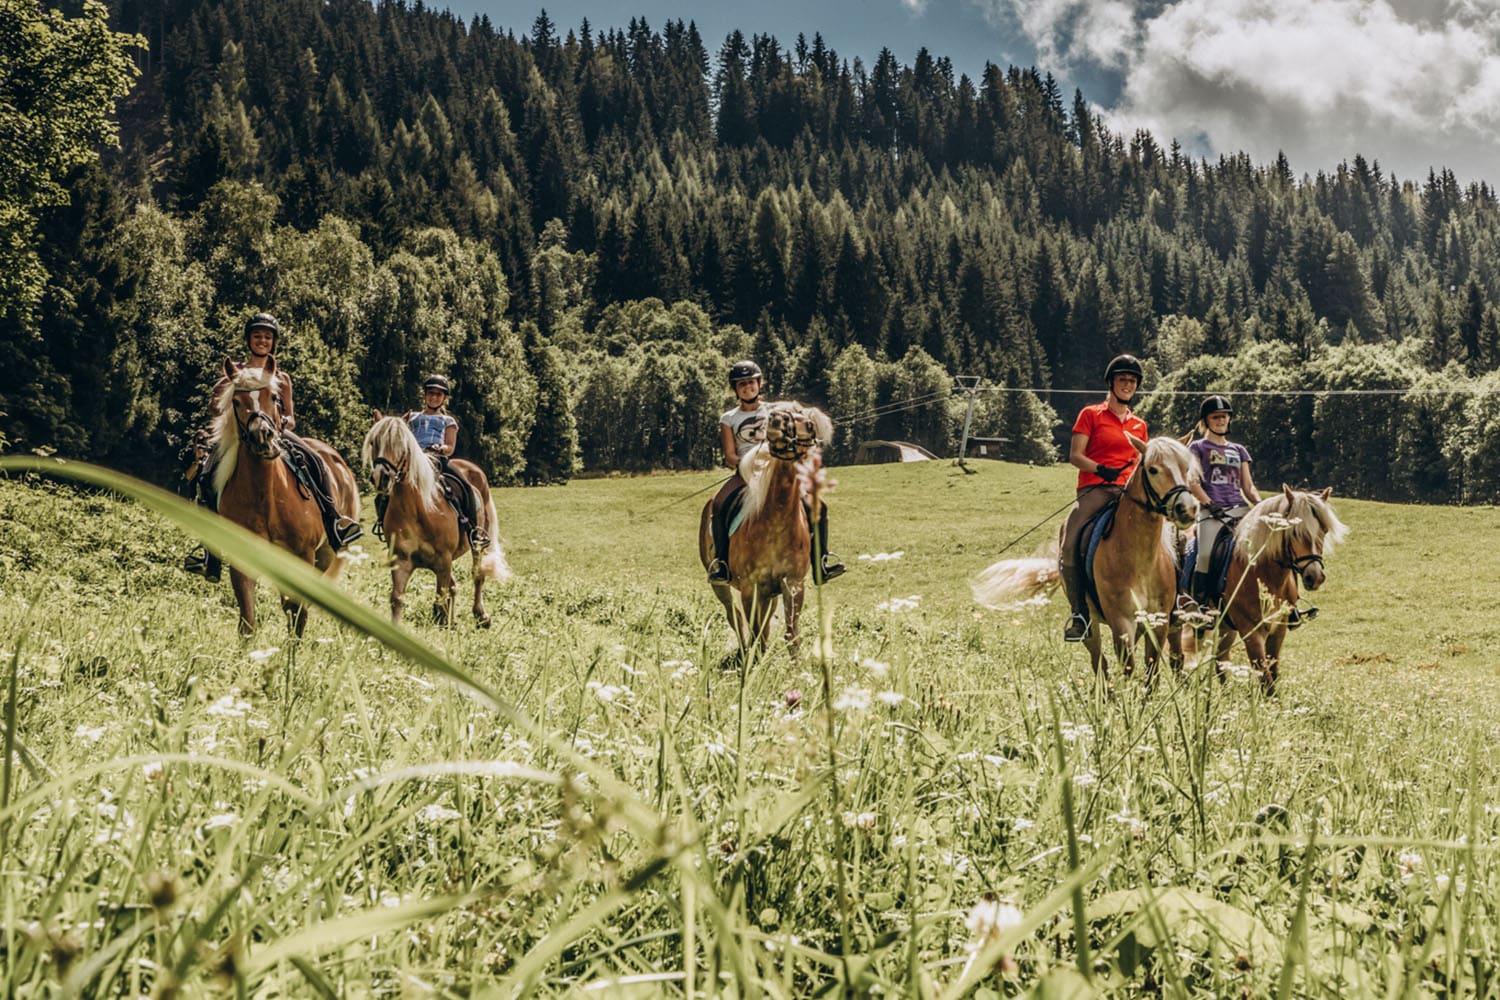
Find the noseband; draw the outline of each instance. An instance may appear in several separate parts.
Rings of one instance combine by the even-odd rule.
[[[1285,558],[1278,560],[1278,564],[1294,573],[1306,583],[1305,575],[1309,567],[1315,564],[1321,569],[1325,568],[1322,554],[1314,552],[1299,557]]]
[[[802,436],[797,420],[793,418],[793,434],[773,442],[768,434],[766,441],[768,449],[773,457],[785,461],[796,461],[805,456],[815,442],[814,436],[809,432],[806,437]]]
[[[375,457],[372,464],[376,467],[385,469],[389,474],[388,481],[389,485],[383,488],[383,492],[389,492],[390,486],[399,485],[406,477],[406,470],[400,468],[384,456]]]
[[[1134,502],[1149,512],[1170,518],[1169,510],[1174,500],[1183,493],[1189,493],[1188,487],[1184,485],[1175,485],[1164,494],[1159,496],[1152,485],[1150,474],[1143,468],[1139,468],[1142,479],[1142,486],[1147,498],[1145,503],[1131,496]]]

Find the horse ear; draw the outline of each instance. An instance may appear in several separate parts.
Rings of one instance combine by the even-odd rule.
[[[1332,490],[1331,486],[1329,487],[1325,487],[1319,494],[1320,498],[1325,501],[1331,496]]]
[[[267,361],[264,367],[264,372],[266,376],[273,376],[276,371],[276,362],[274,354],[268,356]]]
[[[232,358],[226,356],[224,362],[224,374],[227,379],[233,380],[236,375],[236,371]]]
[[[372,421],[377,422],[383,419],[382,411],[378,409],[372,409]]]
[[[1143,456],[1147,449],[1147,443],[1129,432],[1126,432],[1126,436],[1134,448]]]
[[[1294,492],[1290,486],[1284,483],[1282,485],[1282,489],[1287,499],[1290,501],[1294,499]]]

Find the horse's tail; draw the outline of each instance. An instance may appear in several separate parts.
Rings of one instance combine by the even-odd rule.
[[[992,564],[971,581],[971,589],[976,603],[989,608],[1003,610],[1048,591],[1060,584],[1061,578],[1056,553],[1046,556],[1005,560]]]
[[[492,497],[486,488],[484,495],[484,515],[486,519],[486,528],[489,538],[489,544],[483,555],[477,562],[478,572],[488,578],[502,583],[510,579],[513,574],[504,555],[499,539],[497,511]]]

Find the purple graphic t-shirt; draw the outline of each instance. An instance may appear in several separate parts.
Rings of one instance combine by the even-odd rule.
[[[1224,507],[1242,506],[1246,501],[1242,491],[1241,468],[1251,463],[1251,456],[1243,445],[1231,442],[1219,446],[1203,437],[1188,446],[1199,462],[1202,487],[1213,502]]]

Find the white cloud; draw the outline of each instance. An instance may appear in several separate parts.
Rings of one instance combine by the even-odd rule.
[[[1460,176],[1500,179],[1500,4],[1493,0],[1167,0],[1128,4],[1117,0],[972,0],[992,17],[1017,25],[1037,49],[1041,68],[1070,75],[1086,69],[1112,70],[1123,79],[1118,99],[1102,110],[1114,129],[1128,133],[1145,126],[1164,143],[1178,137],[1187,147],[1215,153],[1245,150],[1262,163],[1284,149],[1297,172],[1326,169],[1359,153],[1406,177],[1421,178],[1430,165],[1451,165]]]

